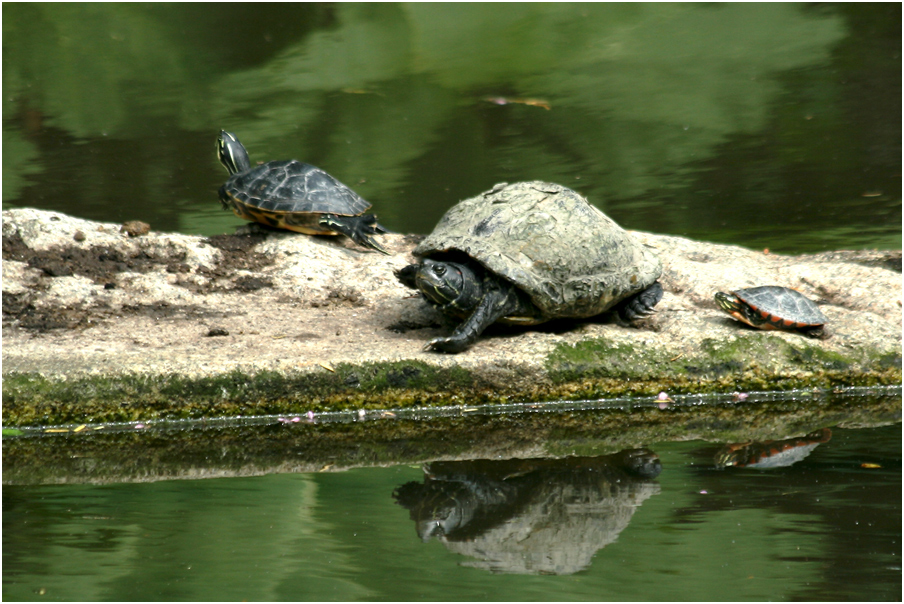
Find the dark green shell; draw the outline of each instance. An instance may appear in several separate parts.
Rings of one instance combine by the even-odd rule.
[[[296,160],[284,161],[272,161],[243,172],[231,176],[221,189],[232,203],[275,214],[303,213],[308,214],[332,214],[350,216],[360,215],[370,208],[371,204],[338,180],[319,168]]]
[[[480,195],[460,202],[446,213],[433,231],[414,251],[414,256],[439,258],[448,253],[463,253],[525,291],[545,317],[587,317],[600,314],[622,300],[647,288],[657,280],[662,271],[660,262],[653,252],[574,191],[560,185],[538,181],[509,184],[503,183]]]

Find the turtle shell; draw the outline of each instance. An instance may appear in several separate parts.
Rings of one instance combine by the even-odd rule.
[[[415,248],[414,255],[418,257],[468,256],[496,274],[510,281],[527,293],[544,318],[563,317],[581,318],[597,315],[624,299],[651,286],[661,274],[661,262],[651,251],[576,192],[560,185],[538,181],[509,184],[503,183],[475,197],[460,202],[446,213],[433,231]]]
[[[321,169],[306,163],[295,160],[285,161],[272,161],[243,172],[231,176],[221,188],[221,198],[244,218],[286,228],[296,227],[303,232],[321,233],[328,232],[317,224],[317,216],[324,214],[355,216],[363,213],[372,206],[348,187]]]
[[[731,293],[772,324],[787,328],[798,328],[817,327],[825,324],[828,320],[814,302],[795,290],[779,286],[760,286],[735,291]]]

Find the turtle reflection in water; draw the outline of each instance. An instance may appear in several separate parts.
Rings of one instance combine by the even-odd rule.
[[[724,446],[715,456],[716,467],[721,469],[728,467],[767,469],[790,466],[806,458],[817,446],[830,440],[833,432],[828,428],[824,428],[813,432],[799,438],[792,438],[781,440],[771,440],[760,442],[730,443]]]
[[[574,191],[557,184],[536,181],[511,184],[501,183],[481,195],[462,201],[448,211],[433,230],[412,252],[420,261],[395,272],[402,284],[420,291],[425,299],[443,313],[462,320],[451,336],[432,339],[424,349],[457,354],[470,346],[489,325],[497,321],[516,324],[531,325],[558,318],[589,318],[614,308],[624,321],[636,321],[649,315],[664,293],[658,281],[662,265],[653,252]]]
[[[662,471],[658,455],[646,449],[634,449],[599,457],[574,457],[557,460],[538,459],[493,461],[436,462],[426,465],[424,483],[410,482],[397,488],[392,495],[409,513],[423,542],[435,537],[449,550],[478,559],[464,564],[490,571],[529,574],[571,574],[587,567],[595,553],[617,538],[642,502],[661,491],[658,483],[651,481]]]

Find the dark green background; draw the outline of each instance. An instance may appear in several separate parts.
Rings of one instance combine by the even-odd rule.
[[[3,205],[47,208],[101,221],[145,220],[158,230],[210,234],[232,231],[242,221],[220,209],[215,192],[227,175],[214,157],[214,142],[220,127],[237,132],[255,161],[295,157],[325,169],[372,201],[383,224],[400,232],[428,232],[448,207],[501,181],[545,179],[573,187],[628,228],[793,252],[851,248],[901,248],[901,4],[362,4],[15,4],[3,9]],[[493,97],[540,100],[550,106],[489,102]]]

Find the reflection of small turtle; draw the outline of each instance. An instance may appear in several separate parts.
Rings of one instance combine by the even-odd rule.
[[[716,467],[720,469],[731,467],[743,467],[761,469],[766,469],[791,466],[805,458],[819,445],[831,440],[832,434],[831,429],[824,428],[798,438],[792,438],[781,440],[769,440],[761,442],[728,443],[715,456]]]
[[[387,232],[376,220],[375,215],[363,213],[372,206],[353,191],[324,171],[311,165],[296,160],[282,161],[271,161],[253,168],[245,148],[233,134],[222,130],[217,142],[218,158],[231,175],[218,192],[224,208],[230,208],[238,217],[271,226],[308,234],[325,235],[345,234],[360,245],[388,254],[370,235]]]
[[[577,193],[559,185],[537,181],[503,185],[453,206],[413,254],[422,260],[397,272],[397,277],[408,287],[419,289],[426,299],[442,312],[465,319],[450,337],[433,339],[425,348],[455,354],[471,345],[485,328],[497,320],[520,324],[534,324],[557,318],[588,318],[615,307],[622,319],[633,320],[648,316],[663,294],[658,280],[662,265],[653,253]]]
[[[720,308],[744,323],[763,330],[798,330],[811,337],[824,338],[831,337],[825,326],[827,319],[814,302],[793,289],[777,286],[761,286],[733,291],[729,294],[717,291],[715,299]]]

